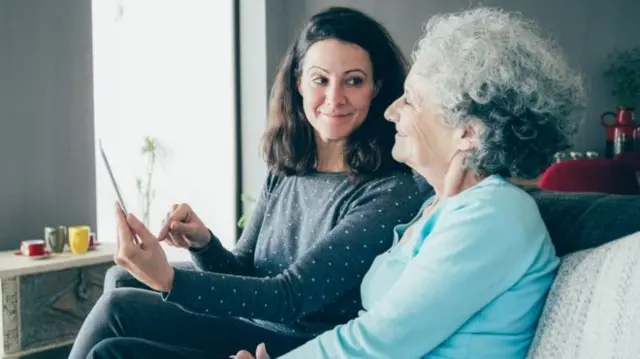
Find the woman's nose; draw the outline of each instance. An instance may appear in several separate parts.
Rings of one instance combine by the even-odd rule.
[[[390,105],[388,107],[385,111],[384,114],[385,119],[392,122],[396,122],[397,120],[397,106],[398,100],[396,100]]]
[[[327,85],[325,94],[326,100],[329,104],[336,105],[341,105],[346,102],[346,98],[343,87],[339,84],[333,84]]]

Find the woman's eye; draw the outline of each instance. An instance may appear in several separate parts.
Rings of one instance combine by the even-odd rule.
[[[323,85],[327,82],[325,77],[316,77],[312,79],[312,82],[319,85]]]
[[[351,78],[347,80],[347,84],[350,86],[352,86],[356,87],[361,86],[364,82],[365,81],[361,78],[357,77],[353,78]]]
[[[407,97],[408,96],[403,96],[403,102],[405,105],[412,106]]]

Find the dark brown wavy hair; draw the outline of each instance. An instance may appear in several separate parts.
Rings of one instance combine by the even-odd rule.
[[[311,17],[298,38],[289,48],[281,64],[271,91],[269,106],[269,123],[263,138],[263,155],[270,171],[277,174],[292,175],[304,175],[315,171],[317,160],[317,149],[313,129],[304,114],[302,98],[297,89],[297,83],[302,73],[302,62],[309,48],[318,41],[333,39],[357,45],[367,52],[372,63],[374,84],[378,85],[377,94],[372,101],[365,121],[351,133],[346,142],[344,157],[350,177],[357,181],[364,181],[396,171],[410,171],[408,167],[392,159],[391,151],[394,144],[395,130],[394,124],[385,120],[383,115],[386,108],[394,101],[403,94],[403,85],[408,69],[408,62],[385,28],[375,20],[359,11],[343,7],[331,7]]]

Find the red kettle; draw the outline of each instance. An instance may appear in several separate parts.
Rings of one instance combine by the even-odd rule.
[[[602,126],[606,128],[606,139],[605,158],[612,158],[620,153],[629,152],[636,150],[640,150],[640,126],[635,121],[634,109],[623,107],[617,107],[615,112],[605,112],[600,117]]]

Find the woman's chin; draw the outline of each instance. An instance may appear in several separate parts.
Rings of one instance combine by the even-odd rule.
[[[392,151],[392,155],[393,159],[397,161],[397,162],[404,163],[406,164],[407,156],[402,149],[398,148],[397,149],[397,145],[393,147]]]

